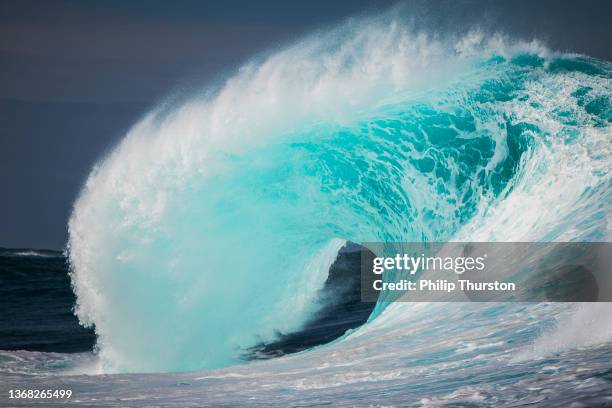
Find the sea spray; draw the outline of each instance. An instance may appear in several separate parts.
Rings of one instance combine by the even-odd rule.
[[[217,91],[154,110],[135,125],[116,149],[95,166],[77,201],[69,223],[72,281],[77,297],[76,313],[83,324],[95,326],[103,371],[175,371],[222,367],[240,362],[241,351],[299,328],[313,311],[309,301],[321,286],[336,252],[343,241],[441,241],[457,239],[490,241],[504,239],[550,240],[582,235],[587,239],[607,239],[604,202],[610,202],[609,178],[610,154],[610,64],[578,56],[554,55],[535,43],[514,43],[499,36],[475,32],[444,38],[392,21],[352,22],[340,29],[318,34],[243,67]],[[405,306],[391,306],[381,321],[377,318],[387,305],[379,303],[371,319],[372,330],[394,320]]]

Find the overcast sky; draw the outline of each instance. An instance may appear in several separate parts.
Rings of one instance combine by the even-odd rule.
[[[252,56],[291,42],[314,29],[328,26],[356,14],[369,15],[384,11],[397,2],[354,0],[263,1],[84,1],[80,0],[42,1],[0,1],[0,246],[63,249],[67,238],[66,225],[72,204],[91,167],[102,154],[113,146],[133,123],[162,97],[177,88],[222,78]],[[502,30],[514,36],[529,39],[537,37],[555,49],[580,52],[612,61],[612,1],[480,1],[419,1],[410,1],[402,10],[403,14],[428,15],[438,28],[480,24]]]

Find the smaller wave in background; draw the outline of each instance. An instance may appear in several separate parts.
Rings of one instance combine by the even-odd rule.
[[[0,248],[0,256],[5,257],[32,257],[55,258],[65,258],[62,252],[50,250],[38,249],[6,249]]]

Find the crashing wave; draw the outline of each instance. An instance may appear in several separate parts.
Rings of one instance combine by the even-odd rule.
[[[95,325],[101,364],[105,371],[174,371],[221,367],[238,363],[242,351],[296,330],[318,309],[315,298],[340,247],[346,242],[396,241],[610,241],[610,195],[612,65],[583,56],[557,54],[534,42],[525,44],[475,30],[462,35],[440,37],[394,21],[353,21],[335,30],[317,34],[290,47],[246,64],[217,91],[203,91],[178,101],[171,99],[144,117],[90,175],[76,203],[69,225],[69,252],[79,320],[86,325]],[[342,341],[347,349],[355,337],[395,332],[408,314],[425,313],[418,304],[379,304],[367,325]],[[551,306],[553,315],[567,308]],[[413,332],[406,325],[402,337]]]

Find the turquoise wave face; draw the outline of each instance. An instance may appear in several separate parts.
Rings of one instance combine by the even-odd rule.
[[[318,36],[245,67],[215,94],[165,104],[137,124],[115,151],[96,166],[76,203],[70,222],[69,249],[78,315],[84,325],[95,325],[103,371],[178,371],[227,366],[238,362],[242,350],[298,328],[319,306],[315,299],[339,248],[346,242],[391,241],[608,240],[610,181],[611,64],[580,56],[556,55],[532,45],[510,45],[470,35],[440,43],[406,30],[367,27],[355,32]],[[381,302],[371,321],[384,309]]]

